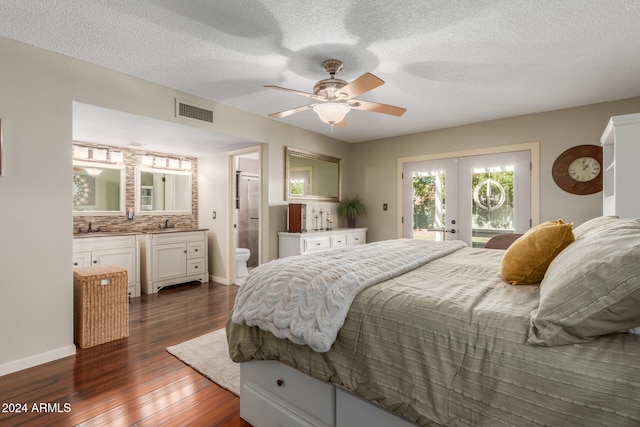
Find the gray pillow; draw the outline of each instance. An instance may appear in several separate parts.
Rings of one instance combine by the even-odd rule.
[[[611,222],[615,222],[618,218],[617,216],[601,216],[594,218],[590,219],[579,225],[573,227],[573,232],[575,239],[581,238],[586,235],[592,231],[596,230],[603,226]]]
[[[595,339],[600,336],[640,326],[640,219],[618,219],[614,221],[606,221],[571,243],[552,261],[541,283],[539,307],[531,313],[528,343],[536,345],[548,346],[586,342]]]

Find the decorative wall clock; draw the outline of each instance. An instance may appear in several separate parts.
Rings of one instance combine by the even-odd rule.
[[[602,147],[594,145],[580,145],[568,149],[559,155],[555,161],[552,168],[552,176],[557,185],[562,189],[572,194],[583,195],[593,194],[602,191]]]

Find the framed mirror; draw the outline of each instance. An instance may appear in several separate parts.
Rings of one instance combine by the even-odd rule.
[[[286,201],[305,201],[310,200],[339,202],[341,198],[341,159],[287,147],[285,163],[286,174],[285,185]]]
[[[136,214],[144,214],[191,213],[192,203],[192,172],[161,170],[152,168],[136,167],[135,180],[135,210]]]
[[[73,211],[75,216],[88,215],[125,215],[125,165],[79,161],[73,161]]]

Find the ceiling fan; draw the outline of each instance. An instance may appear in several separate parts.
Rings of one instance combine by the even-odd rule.
[[[342,61],[335,59],[324,60],[322,65],[325,71],[330,74],[330,78],[321,80],[316,83],[312,93],[270,85],[264,86],[267,88],[280,90],[309,97],[318,102],[275,113],[269,114],[269,117],[279,118],[310,109],[317,113],[320,119],[333,127],[340,128],[348,126],[346,115],[353,109],[375,112],[397,116],[401,116],[406,112],[405,108],[379,103],[354,99],[355,97],[371,90],[384,84],[383,80],[370,73],[366,73],[349,83],[343,80],[335,78],[335,74],[339,72],[343,66]]]

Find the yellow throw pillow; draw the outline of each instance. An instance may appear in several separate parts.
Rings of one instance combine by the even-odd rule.
[[[572,224],[567,224],[560,219],[556,221],[549,221],[532,228],[519,238],[506,250],[502,260],[501,271],[503,280],[514,285],[526,285],[539,284],[551,262],[564,248],[574,241],[574,236],[572,230]]]

